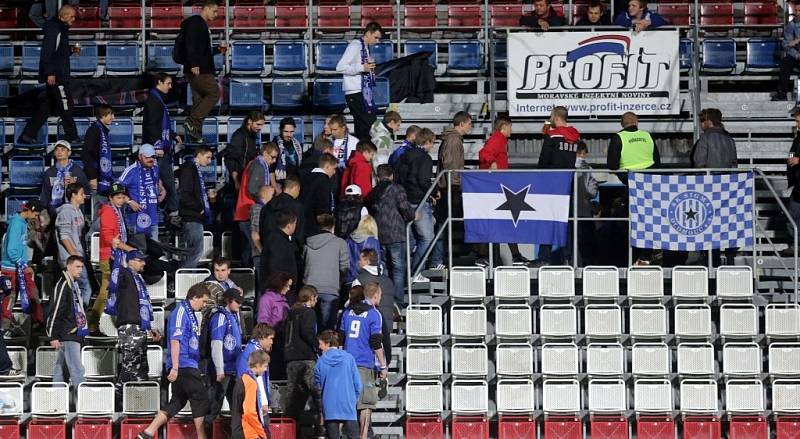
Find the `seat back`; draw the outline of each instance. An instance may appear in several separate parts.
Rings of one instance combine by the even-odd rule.
[[[497,408],[498,413],[503,414],[532,413],[536,410],[534,383],[530,380],[498,379],[496,388]]]
[[[148,42],[147,46],[147,68],[150,70],[160,71],[172,73],[176,73],[180,71],[182,66],[176,63],[172,58],[173,44],[168,42]]]
[[[483,299],[486,295],[486,274],[483,267],[452,267],[450,271],[449,282],[449,296],[453,299]]]
[[[41,186],[44,172],[44,158],[40,156],[13,156],[8,160],[9,174],[9,181],[12,187],[19,188],[33,188]],[[16,210],[7,211],[7,214],[16,212]]]
[[[123,383],[123,398],[122,413],[126,415],[152,415],[157,413],[160,408],[160,390],[158,382],[148,381],[142,382],[129,382]]]
[[[264,71],[265,59],[264,43],[259,41],[237,41],[232,44],[231,51],[231,71],[238,74],[259,74]]]
[[[484,337],[487,333],[487,311],[485,305],[452,305],[450,311],[450,334],[455,337]]]
[[[672,272],[672,296],[679,298],[703,298],[708,297],[708,268],[700,266],[675,266]]]
[[[619,296],[619,271],[616,267],[610,266],[588,266],[583,269],[583,290],[582,295],[587,298],[610,298]]]
[[[535,357],[535,352],[532,346],[528,343],[501,343],[497,345],[495,353],[496,373],[500,376],[529,376],[534,373]]]
[[[412,343],[407,346],[406,351],[405,365],[406,367],[405,374],[411,377],[437,377],[442,375],[443,371],[443,353],[442,346],[438,344]]]
[[[413,414],[437,414],[442,412],[444,403],[442,383],[438,381],[416,380],[409,380],[406,384],[405,392],[406,412]]]
[[[448,43],[448,63],[447,70],[453,72],[471,72],[480,71],[484,66],[483,46],[481,42],[476,40],[453,40]]]
[[[117,352],[116,347],[110,348],[95,346],[84,346],[81,351],[81,360],[85,370],[84,377],[91,380],[107,380],[115,377],[117,372]]]
[[[253,5],[233,5],[233,28],[237,30],[255,28],[265,29],[267,26],[267,21],[268,15],[267,6]]]
[[[140,61],[139,45],[135,43],[109,42],[106,48],[106,57],[105,68],[106,74],[134,74],[139,72],[140,68]]]
[[[320,30],[327,31],[342,31],[348,29],[350,26],[351,11],[349,6],[345,5],[319,5],[317,8],[317,26]]]
[[[486,345],[481,343],[477,344],[473,343],[456,343],[451,348],[451,357],[450,361],[451,369],[451,373],[455,376],[473,377],[480,376],[488,376],[488,349]]]
[[[110,417],[114,415],[115,399],[115,388],[113,383],[107,382],[83,382],[78,385],[77,394],[77,412],[78,416],[100,417]]]
[[[271,96],[271,103],[273,108],[286,109],[297,109],[302,108],[305,102],[306,91],[304,79],[286,78],[288,79],[275,78],[272,83]]]
[[[451,409],[454,414],[484,414],[488,413],[489,398],[488,385],[487,381],[477,380],[454,379],[451,383],[451,398],[452,404]]]
[[[346,50],[348,43],[345,41],[321,41],[316,43],[315,48],[315,68],[318,73],[336,73],[336,66]]]
[[[633,266],[628,269],[627,276],[627,296],[631,298],[659,298],[664,296],[663,268],[656,266]]]
[[[204,281],[204,279],[211,275],[210,269],[189,269],[183,268],[177,270],[175,274],[175,300],[181,300],[185,299],[188,289],[195,284]]]
[[[581,409],[581,391],[579,382],[575,380],[557,380],[547,379],[543,382],[542,399],[542,407],[545,414],[578,413]]]
[[[35,417],[39,416],[48,417],[66,417],[69,412],[69,397],[70,393],[68,384],[64,383],[49,383],[37,382],[32,385],[31,392],[31,414]]]
[[[663,342],[661,343],[637,343],[632,346],[631,355],[632,373],[636,376],[669,376],[671,368],[670,348]]]
[[[109,127],[109,133],[108,138],[109,146],[112,148],[124,149],[129,150],[132,146],[134,142],[134,124],[132,119],[128,118],[116,118]]]
[[[302,41],[276,41],[273,47],[273,64],[272,71],[276,74],[292,74],[290,75],[300,74],[305,71],[307,67],[306,44]]]
[[[260,109],[264,107],[264,89],[262,81],[250,81],[232,80],[228,83],[230,88],[229,95],[229,103],[232,108],[247,109]]]

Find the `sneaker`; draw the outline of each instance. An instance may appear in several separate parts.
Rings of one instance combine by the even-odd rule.
[[[513,256],[512,265],[529,265],[532,261],[524,257],[524,256],[519,255],[514,257]]]
[[[379,388],[378,395],[379,399],[384,399],[388,394],[388,380],[386,379],[380,379],[378,383],[377,383]]]
[[[23,133],[18,137],[17,142],[17,143],[22,144],[29,144],[27,145],[33,144],[37,144],[39,143],[37,139],[31,137]]]
[[[475,260],[475,265],[482,267],[488,267],[490,265],[488,259],[486,258],[479,258]]]
[[[430,268],[430,270],[441,271],[446,269],[446,266],[442,263]]]
[[[430,279],[424,276],[420,273],[412,280],[412,283],[429,283],[430,281]]]
[[[635,263],[634,265],[637,266],[648,266],[651,264],[650,261],[642,259],[638,259]]]
[[[201,144],[204,143],[204,139],[202,135],[202,132],[191,120],[187,119],[184,123],[184,127],[187,134],[190,138],[193,143]]]
[[[150,435],[143,431],[136,436],[136,439],[153,439],[153,436]]]
[[[791,247],[789,247],[781,251],[780,252],[780,256],[783,257],[794,257],[794,249]]]
[[[549,265],[549,263],[543,260],[538,259],[536,260],[531,261],[527,264],[526,265],[530,268],[538,268]]]

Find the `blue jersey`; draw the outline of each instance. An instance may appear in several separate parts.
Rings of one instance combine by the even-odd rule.
[[[345,334],[344,346],[344,350],[349,353],[355,358],[357,366],[367,368],[374,369],[376,365],[376,360],[374,352],[370,345],[370,338],[375,335],[382,335],[382,317],[379,311],[375,309],[369,301],[365,299],[365,303],[370,305],[369,309],[360,313],[356,313],[352,308],[348,308],[342,316],[340,327],[340,331]]]
[[[236,362],[236,367],[237,379],[240,379],[249,369],[248,361],[251,353],[258,350],[263,350],[257,340],[251,339],[247,344]],[[259,384],[263,386],[266,400],[271,402],[271,396],[269,390],[270,381],[269,378],[269,369],[268,367],[264,374],[260,377],[261,383]]]
[[[167,370],[172,369],[171,350],[171,341],[175,340],[180,343],[179,364],[179,368],[198,368],[198,363],[200,359],[199,338],[200,326],[196,318],[187,301],[182,301],[170,315],[168,322],[166,344],[165,366]]]
[[[242,352],[241,343],[241,330],[237,316],[233,314],[224,307],[220,307],[212,314],[211,321],[210,337],[211,341],[221,341],[223,346],[224,373],[229,374],[237,373],[237,362]]]

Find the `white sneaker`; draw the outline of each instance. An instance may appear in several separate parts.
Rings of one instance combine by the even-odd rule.
[[[420,273],[412,280],[412,283],[426,283],[430,282],[430,279],[424,276]]]
[[[432,267],[431,270],[441,271],[446,269],[446,266],[443,264],[441,263],[436,266]]]

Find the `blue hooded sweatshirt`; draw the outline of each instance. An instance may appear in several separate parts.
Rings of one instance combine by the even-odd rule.
[[[315,378],[317,387],[321,390],[324,415],[325,420],[350,421],[357,421],[357,415],[356,408],[362,386],[354,357],[350,354],[340,349],[331,348],[318,359],[315,369]]]

